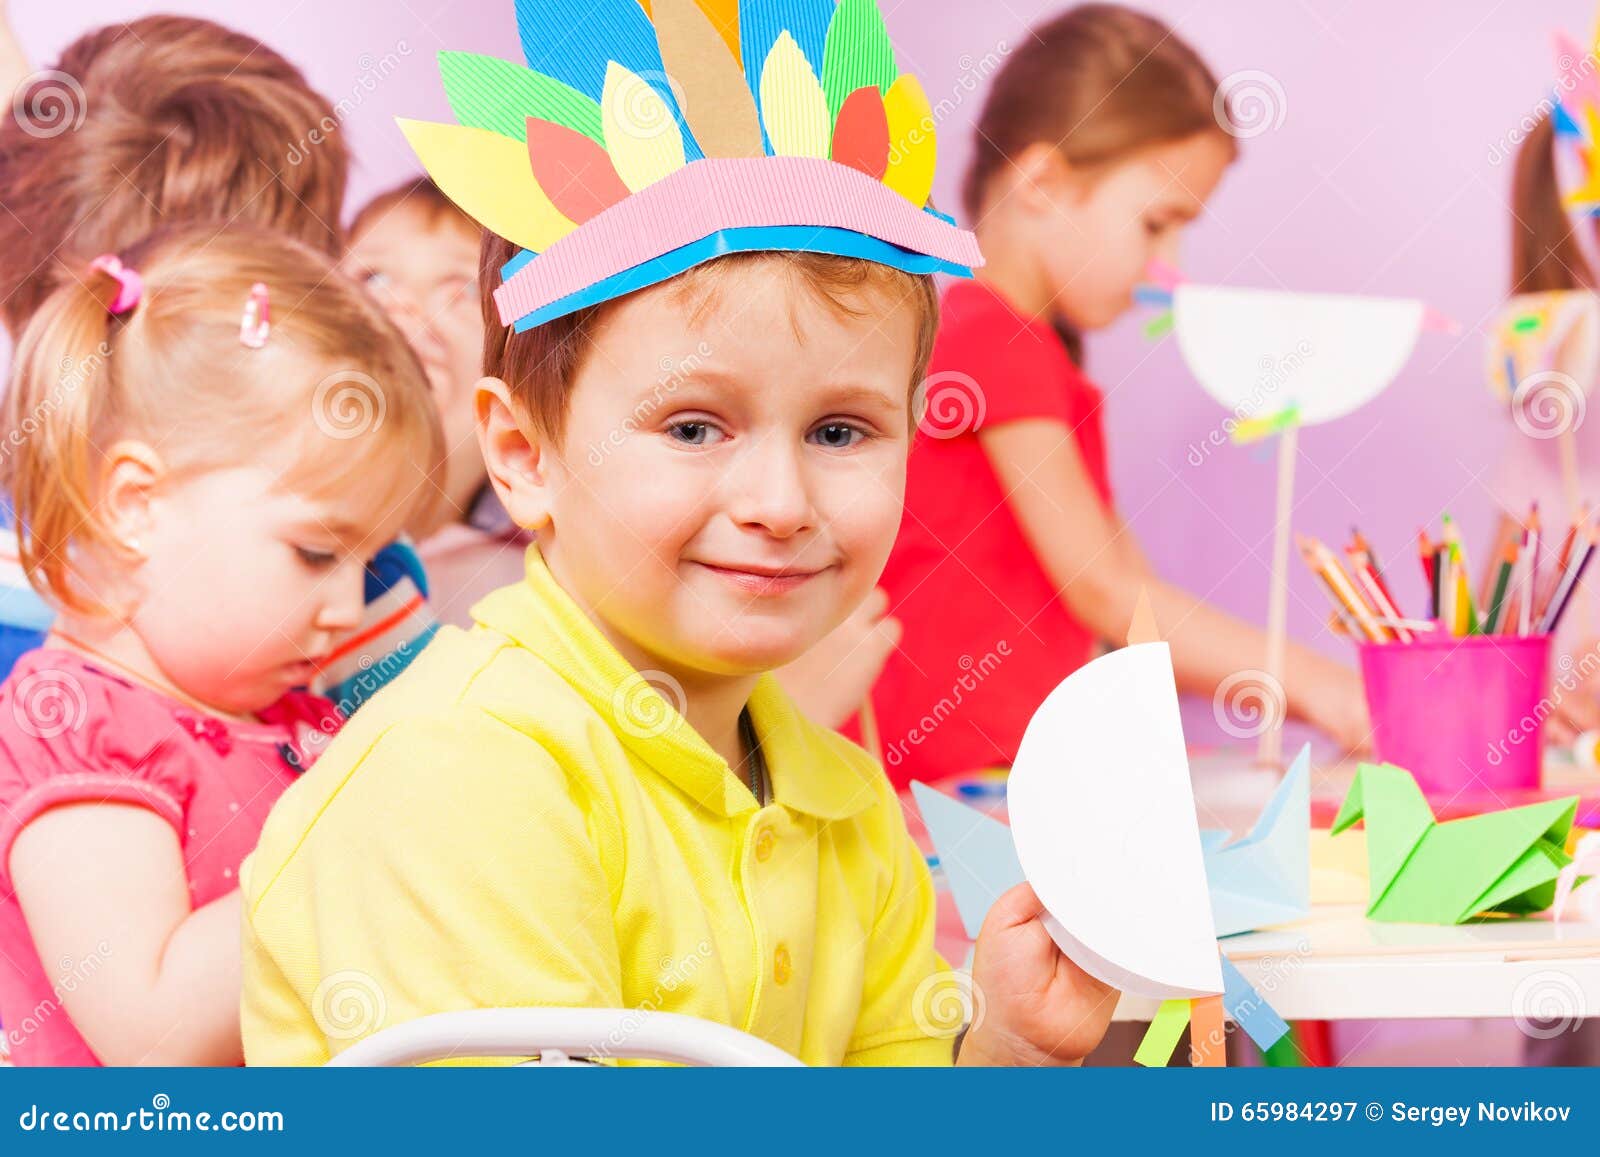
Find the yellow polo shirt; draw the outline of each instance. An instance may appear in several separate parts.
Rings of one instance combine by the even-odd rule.
[[[687,1014],[746,1030],[812,1064],[949,1064],[952,1044],[919,1029],[918,985],[944,967],[933,949],[934,899],[926,864],[908,835],[897,798],[877,764],[861,749],[802,718],[770,675],[759,682],[748,707],[769,771],[773,802],[760,808],[744,781],[622,657],[557,584],[533,547],[524,583],[498,590],[477,605],[471,632],[446,627],[400,677],[359,712],[313,768],[280,799],[241,875],[245,914],[243,1038],[249,1064],[316,1064],[377,1030],[434,1012],[485,1007],[627,1007]]]

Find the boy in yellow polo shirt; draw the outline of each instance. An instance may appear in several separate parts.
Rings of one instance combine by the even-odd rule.
[[[407,127],[435,181],[489,228],[483,265],[505,279],[484,301],[490,321],[478,429],[491,480],[511,517],[534,533],[525,579],[477,605],[471,632],[447,628],[343,733],[274,811],[242,876],[246,920],[243,1034],[250,1064],[319,1064],[360,1037],[430,1013],[478,1007],[622,1007],[688,1014],[749,1031],[812,1064],[1058,1063],[1079,1060],[1102,1036],[1116,997],[1059,953],[1025,884],[1000,900],[979,937],[974,979],[981,1010],[956,1056],[932,1005],[941,998],[931,881],[883,772],[860,748],[800,717],[770,674],[835,628],[874,586],[899,524],[915,384],[925,371],[937,318],[930,271],[965,272],[979,260],[971,237],[926,209],[932,118],[891,142],[881,126],[920,91],[881,54],[833,117],[832,155],[819,155],[801,117],[826,111],[827,52],[882,28],[871,0],[840,0],[849,26],[819,35],[815,0],[786,0],[790,22],[729,38],[690,0],[653,0],[654,31],[634,0],[518,6],[519,20],[584,18],[597,41],[522,29],[537,82],[462,85],[459,60],[444,69],[461,125]],[[790,108],[808,76],[823,106]],[[583,132],[590,101],[604,147]],[[522,122],[526,143],[491,139]],[[758,81],[777,67],[785,85]]]

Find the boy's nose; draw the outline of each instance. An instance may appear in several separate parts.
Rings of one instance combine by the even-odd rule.
[[[735,521],[743,525],[758,526],[777,537],[788,537],[813,525],[816,518],[798,449],[779,446],[777,438],[771,438],[753,447],[742,456],[735,468],[729,472],[726,483],[730,490],[728,508]]]

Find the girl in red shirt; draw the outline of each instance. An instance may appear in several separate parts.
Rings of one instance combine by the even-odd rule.
[[[1180,232],[1200,211],[1237,152],[1213,106],[1218,83],[1200,58],[1159,21],[1114,5],[1084,5],[1032,31],[998,74],[977,126],[978,149],[963,194],[987,261],[976,281],[957,283],[944,295],[942,324],[922,398],[925,411],[909,464],[905,519],[882,581],[905,634],[873,693],[886,768],[897,786],[1012,762],[1032,711],[1065,676],[1088,660],[1097,640],[1121,638],[1142,587],[1170,644],[1181,689],[1212,694],[1225,679],[1262,664],[1266,641],[1259,631],[1156,576],[1112,501],[1100,413],[1101,393],[1083,373],[1079,332],[1108,325],[1134,305],[1133,295],[1152,259],[1173,260]],[[1286,669],[1287,710],[1317,724],[1346,745],[1360,746],[1369,732],[1358,675],[1304,647],[1290,646]]]

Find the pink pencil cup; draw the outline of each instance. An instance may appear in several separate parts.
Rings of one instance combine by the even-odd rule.
[[[1469,636],[1424,640],[1420,634],[1413,643],[1361,644],[1360,657],[1377,758],[1410,771],[1425,794],[1449,798],[1464,790],[1537,789],[1540,784],[1542,720],[1549,710],[1548,693],[1549,636]]]

